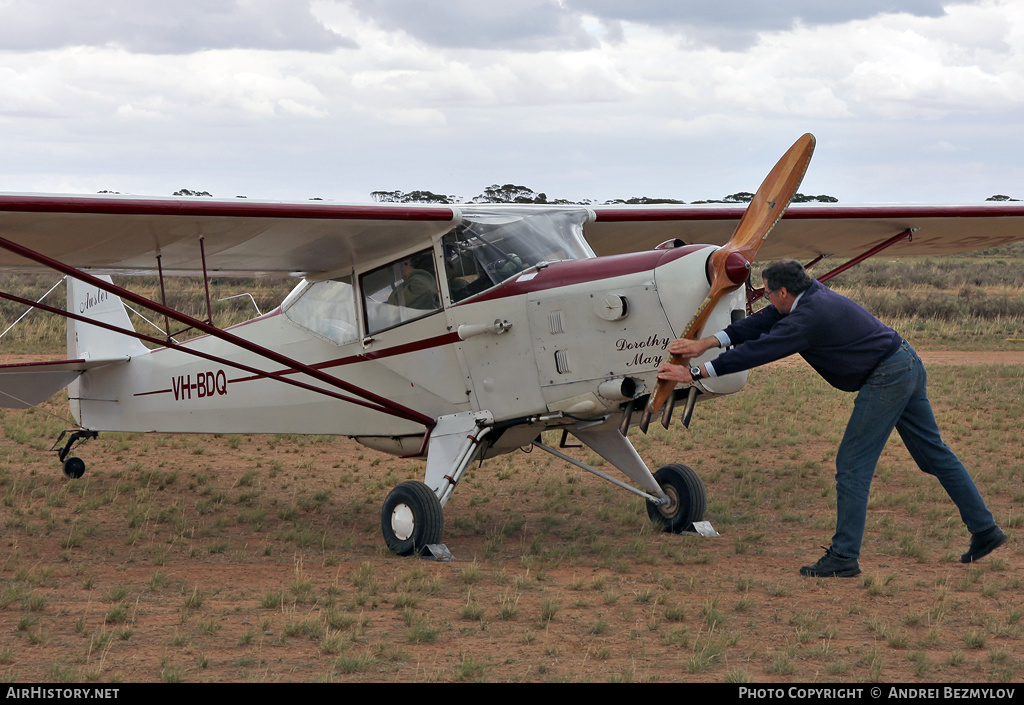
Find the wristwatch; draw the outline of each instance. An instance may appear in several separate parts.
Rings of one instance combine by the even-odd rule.
[[[704,377],[702,373],[699,366],[692,366],[689,371],[693,380],[698,380]]]

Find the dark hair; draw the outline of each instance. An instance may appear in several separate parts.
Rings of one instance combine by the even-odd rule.
[[[433,257],[432,252],[428,251],[414,254],[406,258],[402,263],[410,266],[415,269],[420,269],[429,272],[434,272]]]
[[[810,287],[811,281],[803,266],[795,260],[785,259],[775,262],[764,269],[762,275],[769,289],[774,292],[784,287],[791,294],[795,296],[800,294]]]

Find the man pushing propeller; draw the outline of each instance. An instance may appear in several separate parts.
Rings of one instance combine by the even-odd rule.
[[[820,560],[799,570],[802,575],[816,577],[851,577],[860,573],[858,560],[865,528],[869,490],[876,464],[894,427],[922,471],[935,475],[956,506],[972,537],[969,548],[960,561],[968,564],[989,554],[1008,539],[999,528],[963,464],[941,438],[926,391],[926,371],[915,351],[901,336],[856,303],[810,278],[799,262],[782,259],[763,271],[765,295],[771,305],[711,336],[698,339],[679,338],[668,346],[669,353],[686,360],[700,356],[711,348],[735,346],[708,363],[690,368],[667,360],[659,370],[659,380],[682,383],[742,371],[798,353],[831,385],[843,391],[857,392],[854,408],[836,457],[837,519],[832,544]]]

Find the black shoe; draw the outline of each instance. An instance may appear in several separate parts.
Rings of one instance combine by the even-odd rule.
[[[804,576],[815,577],[852,577],[860,574],[859,561],[855,558],[847,558],[834,553],[830,546],[823,557],[814,564],[801,567],[800,574]]]
[[[962,563],[970,563],[981,559],[1006,542],[1007,538],[1005,534],[997,525],[987,530],[972,535],[970,546],[968,551],[962,555],[960,559]]]

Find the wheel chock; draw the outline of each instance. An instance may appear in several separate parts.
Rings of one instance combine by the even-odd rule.
[[[693,528],[693,533],[695,533],[706,538],[720,537],[720,535],[713,527],[711,523],[705,520],[706,521],[701,521],[693,522],[692,526]]]
[[[452,561],[454,558],[452,554],[445,544],[427,544],[426,547],[427,551],[422,554],[423,559],[445,562]]]

